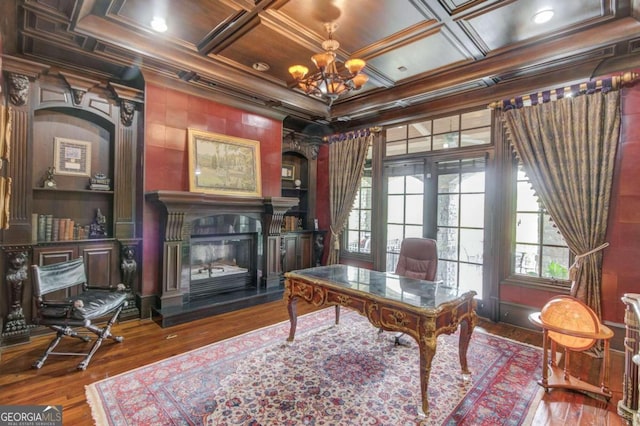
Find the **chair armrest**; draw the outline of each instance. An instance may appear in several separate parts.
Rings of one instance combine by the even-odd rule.
[[[119,284],[115,287],[109,286],[110,287],[102,286],[85,286],[84,289],[87,290],[95,290],[116,291],[123,291],[127,288],[123,284]]]

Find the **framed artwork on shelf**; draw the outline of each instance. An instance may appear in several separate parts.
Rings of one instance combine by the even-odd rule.
[[[85,176],[89,177],[91,174],[91,142],[82,141],[58,137],[54,138],[54,173],[58,175]]]
[[[285,163],[282,164],[281,179],[284,180],[294,181],[295,171],[295,166],[291,164]]]
[[[228,195],[261,196],[260,143],[257,141],[192,129],[188,129],[189,180],[191,192],[200,192],[213,194]]]

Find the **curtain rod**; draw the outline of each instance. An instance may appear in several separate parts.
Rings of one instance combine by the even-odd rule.
[[[586,82],[551,90],[538,92],[534,94],[538,96],[541,100],[543,92],[550,92],[554,94],[554,97],[558,97],[555,94],[559,92],[566,94],[572,93],[577,87],[580,93],[586,91],[591,88],[588,86],[593,86],[593,82]],[[621,85],[633,82],[640,75],[634,72],[626,72],[622,74],[610,77],[613,90],[618,90]],[[532,95],[522,95],[524,96],[507,99],[511,104],[515,104],[516,99],[522,99],[523,102],[529,102]],[[488,108],[495,109],[501,109],[505,100],[493,101],[488,106]],[[591,87],[593,89],[598,90],[602,89],[603,81],[608,79],[599,79],[595,81],[595,88]]]
[[[383,127],[377,126],[355,130],[350,131],[342,133],[338,133],[326,136],[323,137],[323,142],[330,143],[339,142],[347,139],[359,137],[363,136],[367,136],[371,133],[377,133],[381,131]]]

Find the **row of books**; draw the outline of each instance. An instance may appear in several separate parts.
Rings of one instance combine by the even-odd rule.
[[[54,217],[50,214],[40,214],[34,213],[32,216],[32,240],[40,242],[89,239],[90,226],[77,224],[71,218],[62,218]]]
[[[299,218],[295,216],[284,216],[283,221],[282,229],[284,232],[300,230],[303,229],[302,222],[302,218]]]

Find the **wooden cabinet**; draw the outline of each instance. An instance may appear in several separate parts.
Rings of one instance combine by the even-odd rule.
[[[309,187],[311,180],[309,174],[309,160],[301,154],[293,152],[285,152],[282,161],[283,166],[282,181],[282,196],[296,198],[298,199],[298,206],[291,209],[285,214],[283,225],[283,231],[287,232],[291,231],[306,230],[310,229],[310,225],[313,215],[310,211],[310,194]]]
[[[9,227],[0,231],[0,274],[15,291],[0,292],[0,311],[5,318],[5,335],[7,319],[11,318],[12,334],[17,342],[29,337],[32,313],[29,264],[45,265],[80,257],[84,259],[88,281],[92,286],[115,286],[122,281],[121,251],[133,249],[138,259],[141,236],[141,208],[138,194],[142,193],[142,171],[137,166],[143,153],[138,143],[143,122],[140,114],[143,94],[140,90],[60,70],[49,72],[46,66],[16,58],[3,56],[3,76],[11,83],[19,83],[26,88],[19,96],[8,98],[12,129],[7,157],[0,158],[0,176],[11,179],[12,191],[9,206]],[[134,296],[140,291],[137,280],[127,283],[131,291],[132,307]]]
[[[317,152],[317,146],[310,143],[297,143],[293,139],[284,139],[283,144],[283,151],[282,158],[283,170],[281,183],[282,196],[296,198],[298,199],[298,205],[288,210],[283,217],[281,240],[282,260],[282,268],[283,272],[315,266],[316,258],[314,251],[315,223]]]
[[[313,231],[300,231],[298,232],[289,232],[282,235],[283,247],[283,272],[287,272],[293,270],[308,268],[313,266]]]

